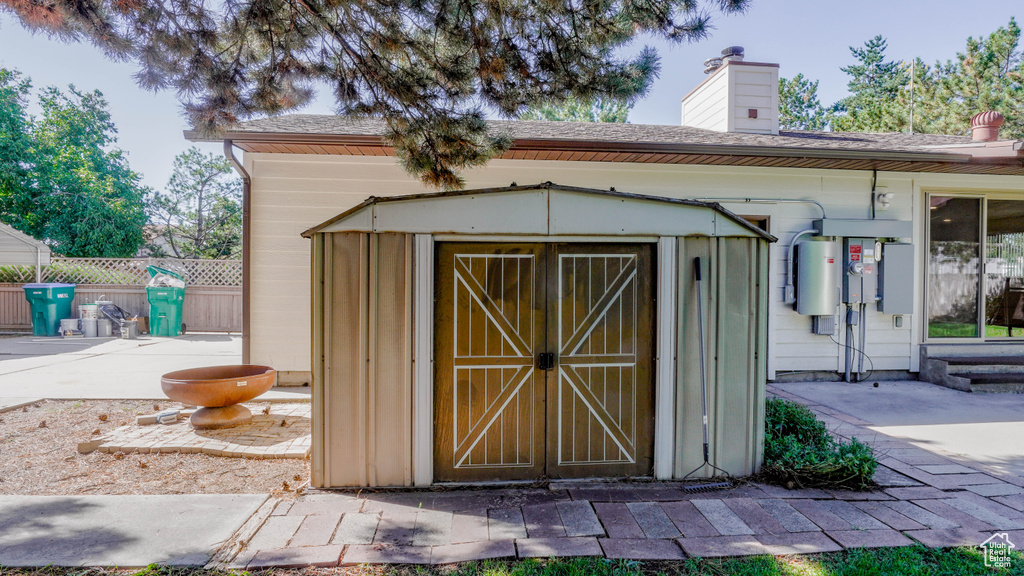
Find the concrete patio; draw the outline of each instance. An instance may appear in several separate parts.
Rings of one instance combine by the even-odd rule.
[[[1024,541],[1024,478],[1013,474],[992,475],[873,429],[865,421],[772,385],[768,392],[809,405],[838,437],[855,437],[872,445],[880,457],[876,492],[856,492],[810,489],[792,490],[750,482],[727,491],[687,494],[679,483],[588,484],[573,482],[552,483],[549,488],[340,493],[308,493],[294,502],[284,501],[249,520],[241,545],[222,551],[215,565],[249,569],[314,565],[327,566],[372,563],[406,563],[433,564],[506,557],[595,556],[649,560],[764,554],[778,555],[835,551],[846,548],[908,546],[917,542],[930,547],[976,546],[995,532],[1008,532],[1011,540]]]
[[[800,396],[809,402],[843,412],[866,422],[870,430],[906,440],[914,446],[935,452],[986,473],[998,476],[1024,477],[1024,394],[1001,393],[993,394],[964,392],[922,382],[905,381],[895,382],[879,381],[877,389],[871,380],[860,383],[825,382],[776,384],[776,389]]]
[[[133,341],[109,338],[81,339],[44,338],[28,336],[0,338],[0,409],[42,399],[167,399],[160,387],[160,375],[174,370],[221,364],[237,364],[241,362],[241,338],[237,335],[214,333],[198,333],[169,338],[143,336]],[[262,396],[260,400],[308,400],[308,388],[276,388]]]

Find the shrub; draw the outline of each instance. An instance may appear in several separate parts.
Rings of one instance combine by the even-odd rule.
[[[767,480],[790,487],[823,487],[862,490],[870,488],[877,463],[870,447],[854,438],[847,442],[836,441],[829,433],[826,427],[808,408],[790,401],[770,398],[766,403],[766,427],[763,474]]]

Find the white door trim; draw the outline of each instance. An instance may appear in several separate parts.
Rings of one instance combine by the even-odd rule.
[[[675,385],[676,346],[675,339],[677,284],[677,237],[663,237],[658,240],[657,269],[656,334],[655,402],[654,461],[653,470],[655,479],[671,479],[674,471]]]
[[[415,486],[430,486],[433,481],[433,377],[434,369],[433,346],[434,318],[433,304],[434,294],[434,240],[431,234],[416,234],[414,250],[413,361],[413,480]]]

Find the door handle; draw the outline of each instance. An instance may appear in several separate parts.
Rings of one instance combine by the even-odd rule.
[[[539,353],[536,358],[536,368],[540,370],[550,370],[554,368],[555,362],[555,355],[552,353]]]

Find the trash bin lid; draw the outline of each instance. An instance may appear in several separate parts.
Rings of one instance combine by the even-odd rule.
[[[28,284],[24,284],[22,288],[29,289],[52,288],[64,288],[75,287],[77,284],[55,283],[30,283]]]
[[[155,266],[151,265],[146,267],[148,272],[152,278],[158,274],[164,274],[172,276],[179,279],[183,279],[181,275],[173,271],[162,268]]]

